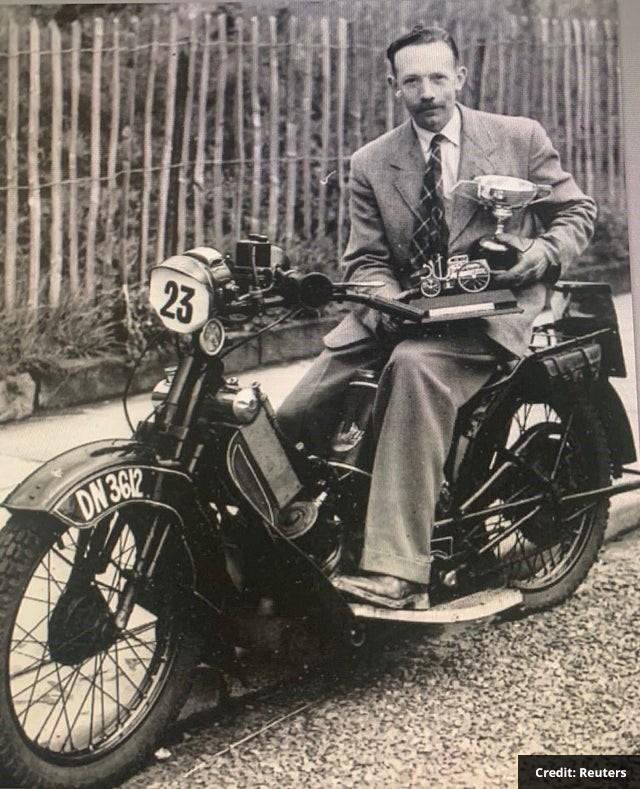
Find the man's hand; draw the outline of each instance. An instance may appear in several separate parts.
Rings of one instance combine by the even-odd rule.
[[[518,262],[510,269],[506,271],[497,271],[492,274],[492,280],[498,285],[518,288],[543,280],[548,267],[548,261],[543,242],[538,239],[523,239],[512,234],[504,233],[496,236],[497,240],[514,247],[520,251]]]
[[[384,313],[380,313],[380,318],[376,332],[378,339],[384,347],[392,347],[399,342],[402,337],[402,321],[395,317]]]

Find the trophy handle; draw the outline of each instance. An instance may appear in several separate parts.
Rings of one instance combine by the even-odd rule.
[[[545,199],[551,195],[552,189],[551,185],[540,184],[536,185],[538,194],[530,204],[536,203]]]
[[[478,196],[478,182],[474,180],[458,180],[453,187],[451,191],[453,193],[457,192],[461,193],[466,197],[480,203],[482,202]],[[473,194],[463,191],[465,190],[460,188],[469,185],[473,186],[475,194]]]

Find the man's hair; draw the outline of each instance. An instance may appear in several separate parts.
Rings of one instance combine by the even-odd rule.
[[[456,65],[459,63],[459,52],[455,41],[451,35],[444,29],[437,27],[425,27],[421,25],[416,25],[412,30],[396,39],[389,45],[386,51],[386,56],[390,63],[394,76],[396,73],[395,56],[398,51],[406,46],[425,43],[431,43],[442,41],[448,45],[453,54]]]

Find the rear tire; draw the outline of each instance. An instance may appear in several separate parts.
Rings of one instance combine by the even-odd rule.
[[[483,425],[479,436],[480,452],[474,452],[475,474],[483,467],[483,482],[500,463],[496,450],[518,448],[526,466],[525,473],[514,473],[497,497],[483,501],[482,507],[524,499],[542,492],[529,470],[550,478],[555,467],[555,485],[558,496],[609,486],[611,479],[610,455],[606,435],[597,411],[583,392],[555,385],[549,387],[543,395],[536,397],[527,392],[516,393]],[[523,592],[525,611],[537,611],[557,605],[571,596],[582,582],[596,560],[603,541],[608,521],[609,499],[603,498],[593,502],[564,505],[559,516],[551,507],[534,513],[534,504],[484,521],[484,541],[513,526],[516,520],[524,518],[524,523],[493,550],[493,557],[502,568],[508,585]]]
[[[113,630],[110,618],[128,576],[119,572],[131,566],[138,549],[130,528],[112,548],[107,571],[74,581],[77,566],[84,567],[78,531],[41,516],[21,514],[12,516],[0,533],[0,763],[12,785],[59,788],[115,785],[149,757],[164,730],[176,717],[187,698],[201,650],[200,640],[165,609],[154,615],[137,604],[125,629]],[[90,626],[98,620],[102,629]],[[83,646],[94,639],[94,646]]]

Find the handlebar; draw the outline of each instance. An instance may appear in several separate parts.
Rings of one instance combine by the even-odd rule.
[[[304,274],[297,271],[279,272],[272,292],[276,295],[266,299],[262,294],[256,294],[256,298],[230,301],[225,308],[230,313],[250,310],[259,299],[270,306],[300,306],[314,309],[324,306],[330,302],[348,302],[362,304],[401,320],[420,322],[424,316],[422,311],[396,300],[349,289],[350,282],[333,282],[325,275],[319,272],[311,272]]]

